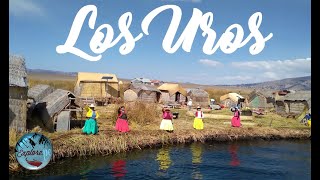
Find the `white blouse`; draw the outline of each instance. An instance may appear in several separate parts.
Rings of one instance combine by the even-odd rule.
[[[194,114],[196,114],[196,118],[204,118],[204,115],[202,111],[198,111]],[[198,112],[198,113],[197,114],[197,112]]]

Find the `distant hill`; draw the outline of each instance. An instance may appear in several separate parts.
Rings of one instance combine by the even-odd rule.
[[[27,73],[30,74],[51,74],[62,75],[77,76],[77,72],[71,72],[55,71],[51,70],[35,69],[27,69]]]
[[[232,88],[251,89],[255,89],[276,90],[280,90],[284,89],[291,90],[311,90],[311,76],[307,76],[305,77],[289,78],[280,80],[270,81],[258,83],[245,84],[231,85],[201,85],[188,82],[170,82],[173,83],[178,83],[182,85],[183,87],[188,88],[200,87],[204,88],[211,87],[225,87]],[[52,75],[52,78],[56,77],[57,79],[61,79],[62,76],[73,79],[77,76],[77,72],[67,72],[57,71],[38,69],[27,69],[28,74],[31,75],[37,75],[37,77],[46,75],[45,77],[49,76],[47,75]],[[123,81],[124,82],[130,82],[130,79],[126,79],[119,77],[118,78],[118,79]]]
[[[284,89],[291,90],[297,90],[295,91],[302,90],[311,90],[311,76],[305,76],[307,77],[288,78],[280,80],[270,81],[260,83],[246,84],[232,85],[232,86],[249,88],[260,89],[282,90]]]

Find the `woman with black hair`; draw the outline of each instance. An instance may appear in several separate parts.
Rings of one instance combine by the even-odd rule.
[[[122,107],[119,107],[118,112],[118,120],[117,118],[115,129],[120,132],[128,132],[130,131],[129,127],[128,122],[127,114],[124,106],[120,106]]]

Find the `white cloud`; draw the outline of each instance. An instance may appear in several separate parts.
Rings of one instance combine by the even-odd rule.
[[[303,59],[286,60],[264,61],[256,61],[236,62],[232,62],[230,66],[238,70],[238,74],[242,73],[240,74],[246,73],[247,75],[252,77],[252,79],[246,79],[255,82],[262,82],[267,81],[278,80],[288,78],[306,76],[310,76],[311,74],[311,58],[307,58]]]
[[[250,80],[254,79],[250,76],[246,75],[237,75],[233,76],[226,76],[220,77],[221,79],[226,80],[242,81]]]
[[[181,74],[175,77],[175,81],[180,82],[189,82],[198,84],[217,85],[225,85],[246,84],[257,83],[282,79],[306,76],[311,76],[311,58],[306,58],[304,59],[287,60],[265,61],[257,61],[235,62],[224,64],[220,62],[212,60],[206,59],[200,59],[198,62],[206,66],[216,67],[223,66],[222,68],[217,68],[212,71],[204,71],[203,69],[199,72],[195,72],[191,74]]]
[[[270,79],[275,80],[279,78],[279,76],[274,72],[265,72],[261,75],[267,79]]]
[[[9,13],[15,16],[21,16],[23,17],[27,15],[36,15],[40,16],[44,15],[44,11],[42,7],[41,7],[36,3],[30,0],[10,0],[9,3]]]
[[[214,71],[206,72],[209,74],[205,76],[199,76],[199,74],[195,77],[189,78],[189,81],[194,82],[192,81],[202,82],[205,84],[246,84],[277,80],[288,78],[307,76],[311,76],[311,58],[307,58],[303,59],[285,60],[261,61],[232,62],[231,64],[223,64],[217,61],[210,60],[204,59],[199,60],[199,63],[209,66],[216,67],[220,65],[225,66],[222,68],[218,68]]]
[[[207,59],[201,59],[198,61],[202,64],[214,67],[221,66],[223,65],[221,62]]]
[[[305,59],[286,60],[268,61],[256,61],[236,62],[232,62],[231,65],[238,68],[252,69],[253,68],[270,72],[279,73],[284,72],[288,73],[295,72],[311,73],[311,58],[307,58]]]

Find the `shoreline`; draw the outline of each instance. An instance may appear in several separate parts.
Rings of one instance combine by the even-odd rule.
[[[217,127],[213,129],[195,130],[194,129],[190,130],[185,129],[181,130],[176,130],[172,133],[159,130],[147,130],[143,131],[139,130],[132,130],[128,133],[121,133],[108,129],[99,131],[99,134],[95,135],[82,135],[80,129],[74,129],[67,133],[55,138],[50,138],[52,142],[54,151],[52,159],[50,163],[56,162],[65,158],[69,158],[82,156],[101,155],[110,155],[116,153],[128,151],[135,149],[139,149],[141,150],[145,148],[156,147],[160,145],[165,145],[189,143],[198,141],[203,142],[210,141],[225,142],[229,141],[246,140],[248,141],[260,139],[267,140],[286,140],[294,139],[307,140],[311,139],[311,129],[303,128],[282,128],[260,127],[243,127],[239,128],[225,127]],[[14,147],[9,147],[9,174],[13,175],[22,171],[23,169],[18,163],[15,158],[14,151]]]

